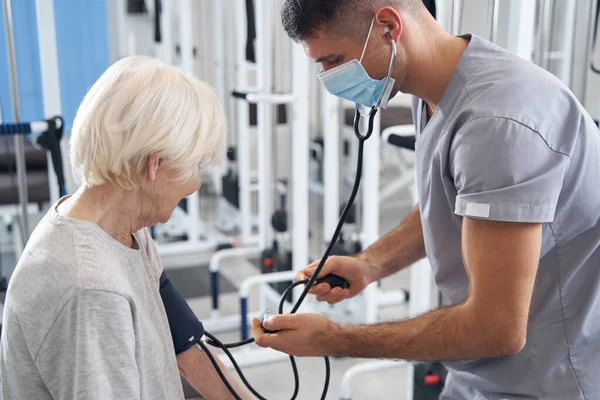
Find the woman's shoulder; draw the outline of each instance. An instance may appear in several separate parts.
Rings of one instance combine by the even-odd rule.
[[[18,263],[10,282],[15,295],[23,294],[37,302],[60,302],[59,298],[74,292],[87,289],[112,291],[126,295],[132,290],[131,285],[132,277],[129,273],[132,265],[138,260],[124,249],[120,249],[95,229],[85,224],[57,224],[50,218],[44,218],[34,231]]]

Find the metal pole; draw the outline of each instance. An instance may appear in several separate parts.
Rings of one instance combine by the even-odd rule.
[[[537,6],[536,1],[511,0],[510,5],[510,15],[509,19],[510,23],[508,31],[508,50],[529,61],[532,61],[532,56],[535,49],[535,31]]]
[[[292,263],[293,270],[297,271],[305,267],[309,258],[309,156],[310,128],[309,107],[310,85],[306,84],[310,81],[310,65],[301,45],[294,45],[292,57],[293,61],[293,92],[295,99],[293,104],[292,141],[292,182],[293,186],[292,237],[293,258]]]
[[[335,97],[330,94],[323,88],[322,106],[323,112],[323,130],[324,146],[323,169],[323,180],[324,222],[323,226],[324,230],[324,245],[327,246],[335,230],[340,214],[340,152],[341,132],[340,109],[341,103],[340,99]]]
[[[493,44],[497,42],[498,29],[499,9],[499,0],[490,0],[489,6],[490,12],[490,40]]]
[[[455,33],[454,19],[455,13],[455,4],[456,0],[449,0],[450,6],[449,5],[448,18],[448,32],[452,35],[456,34]]]
[[[226,116],[229,117],[227,85],[228,79],[227,80],[226,37],[226,32],[225,17],[226,13],[225,6],[225,2],[221,1],[216,1],[212,3],[212,11],[213,21],[215,28],[213,45],[215,53],[214,55],[215,83],[216,91],[223,104]],[[231,144],[230,139],[227,144]]]
[[[18,88],[18,79],[13,28],[11,0],[3,0],[7,46],[9,62],[9,68],[11,81],[14,123],[20,123],[20,102]],[[21,223],[23,247],[27,243],[29,236],[29,225],[27,209],[28,200],[24,146],[24,139],[23,135],[16,135],[14,138],[15,146],[16,164],[19,198],[21,213]]]
[[[548,70],[550,65],[548,57],[548,53],[550,44],[551,24],[552,0],[539,0],[541,4],[538,9],[538,23],[536,35],[536,53],[535,62],[541,67]]]
[[[59,70],[57,57],[57,49],[54,10],[54,3],[51,1],[36,0],[36,11],[41,73],[42,83],[44,113],[46,118],[52,118],[58,115],[62,115]],[[53,183],[56,179],[50,152],[47,151],[50,198],[50,203],[53,204],[57,202],[60,196],[59,186]]]
[[[270,223],[273,211],[273,173],[272,168],[274,123],[273,104],[266,102],[257,103],[258,155],[258,167],[261,189],[259,193],[259,225],[260,237],[259,241],[260,247],[264,249],[271,245],[273,238],[273,231]],[[266,0],[257,0],[256,5],[256,16],[257,36],[256,40],[257,60],[257,86],[259,92],[271,94],[272,90],[272,62],[273,58],[271,23],[272,19],[270,3]]]
[[[452,17],[452,29],[454,35],[460,35],[462,30],[463,11],[464,5],[463,0],[454,0],[453,4]]]
[[[379,209],[380,151],[381,112],[376,115],[373,126],[373,135],[364,143],[363,166],[363,177],[361,182],[362,190],[361,206],[362,216],[361,243],[363,248],[367,248],[379,239],[379,222],[380,216]],[[379,292],[375,282],[366,288],[363,292],[365,319],[364,323],[373,323],[377,322],[378,312],[377,296]],[[363,132],[368,121],[368,118],[363,118]]]
[[[181,58],[181,66],[184,73],[194,76],[193,38],[192,0],[179,0],[178,4],[179,8],[179,34]],[[187,197],[188,201],[187,214],[188,212],[189,226],[188,239],[189,243],[197,243],[200,238],[200,201],[199,192],[196,191]],[[168,36],[165,33],[165,38]]]
[[[593,55],[592,53],[594,40],[593,35],[595,28],[595,19],[597,7],[597,2],[600,0],[590,0],[589,5],[589,9],[587,25],[588,27],[587,34],[585,38],[585,54],[584,61],[585,69],[582,75],[582,86],[579,94],[572,79],[572,89],[577,96],[581,101],[585,101],[586,94],[590,72],[590,68]],[[574,49],[572,53],[575,53]],[[575,57],[573,57],[574,61]]]
[[[251,192],[251,169],[250,148],[251,144],[250,135],[249,108],[248,102],[242,99],[237,99],[235,103],[236,107],[236,115],[237,145],[238,169],[240,200],[240,204],[239,208],[240,212],[241,237],[244,244],[248,242],[252,234],[252,224],[251,215],[253,214]],[[244,92],[248,90],[248,77],[247,64],[245,56],[246,26],[246,12],[237,12],[235,15],[235,26],[233,27],[235,34],[235,53],[236,63],[235,72],[236,90]],[[234,4],[237,10],[245,10],[245,5],[244,0],[236,0]],[[261,178],[259,175],[259,185]]]
[[[162,61],[169,65],[173,65],[174,56],[173,33],[173,11],[172,0],[162,0],[161,15],[162,37],[162,41],[161,45],[162,49]]]
[[[560,51],[563,56],[561,60],[560,76],[564,83],[571,88],[573,80],[572,74],[574,63],[575,43],[574,41],[576,34],[575,28],[577,23],[577,2],[571,2],[565,5],[566,9],[561,17],[564,19],[565,26],[563,28],[563,33],[561,36],[562,42]]]

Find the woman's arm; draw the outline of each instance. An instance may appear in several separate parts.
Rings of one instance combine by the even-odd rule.
[[[191,348],[177,355],[177,360],[181,375],[203,396],[207,399],[224,400],[235,399],[223,382],[206,354],[202,350],[192,346]],[[224,375],[237,393],[243,399],[251,399],[246,390],[222,363],[219,358],[215,356],[215,359]]]
[[[208,399],[234,399],[222,381],[206,354],[195,347],[204,334],[203,326],[191,309],[183,296],[170,280],[168,274],[163,272],[160,279],[160,293],[168,318],[175,351],[180,372],[185,379],[201,394]],[[250,398],[238,382],[220,362],[219,358],[215,357],[227,379],[242,398]]]
[[[114,292],[88,289],[79,291],[70,298],[57,317],[36,354],[32,355],[44,382],[54,398],[65,400],[84,399],[88,400],[115,399],[131,400],[140,398],[140,383],[135,354],[135,338],[132,313],[129,300]]]

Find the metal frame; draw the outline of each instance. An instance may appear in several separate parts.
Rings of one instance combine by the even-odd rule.
[[[52,118],[58,115],[62,115],[60,80],[58,61],[54,11],[54,3],[49,1],[36,0],[36,13],[41,72],[44,113],[46,118]],[[59,198],[59,191],[57,185],[49,184],[50,198],[50,204],[57,202]],[[55,173],[50,154],[48,152],[47,157],[48,172],[50,183],[55,179]]]
[[[294,104],[293,110],[296,115],[299,111],[297,98],[303,97],[298,88],[291,94],[276,94],[272,92],[273,84],[272,58],[273,36],[267,21],[273,20],[272,5],[266,0],[258,0],[256,4],[257,32],[257,86],[242,99],[237,99],[238,109],[237,119],[238,137],[238,148],[250,149],[249,103],[257,103],[258,113],[257,129],[258,141],[258,204],[259,208],[258,225],[258,243],[248,240],[245,247],[223,250],[216,253],[211,260],[210,269],[213,276],[212,285],[213,306],[212,315],[219,315],[218,289],[217,285],[220,263],[226,259],[236,257],[257,257],[273,242],[273,229],[270,223],[273,212],[273,189],[275,185],[273,181],[273,137],[275,130],[273,106],[279,104]],[[293,180],[294,188],[292,200],[294,204],[293,224],[294,228],[293,243],[295,265],[305,251],[304,260],[308,259],[308,212],[303,219],[302,203],[307,206],[308,201],[303,201],[301,195],[309,190],[295,189],[303,183],[302,173],[306,174],[308,162],[302,159],[301,152],[296,152],[293,159],[294,169],[298,175]],[[238,152],[240,192],[240,211],[242,219],[242,238],[251,236],[251,178],[249,150]],[[245,41],[245,28],[246,22],[243,13],[238,13],[236,27],[237,83],[239,92],[248,92],[248,78],[249,66],[245,59],[245,49],[242,45]],[[231,322],[237,320],[238,324],[246,318],[246,310],[241,310],[240,314],[216,318],[212,318],[206,326],[208,331],[221,332],[235,328]],[[270,286],[263,284],[260,289],[260,308],[264,309],[267,304],[277,303],[278,295]],[[308,133],[307,127],[301,125],[306,117],[295,118],[293,127],[295,146],[303,146],[304,136],[303,131]],[[274,277],[259,276],[250,278],[268,281]],[[242,0],[238,0],[237,6],[242,9],[246,6]],[[241,323],[243,331],[246,329],[245,323]],[[305,229],[304,237],[299,231]]]
[[[175,260],[183,261],[182,256],[191,255],[209,258],[219,245],[226,244],[246,246],[255,243],[257,239],[252,233],[252,222],[250,205],[249,201],[252,188],[249,184],[248,173],[249,168],[240,168],[241,202],[240,218],[242,223],[241,230],[241,237],[229,235],[221,232],[218,228],[223,219],[231,215],[231,209],[221,204],[224,200],[219,198],[219,215],[223,218],[213,223],[203,221],[200,214],[200,194],[196,192],[186,198],[188,202],[186,217],[184,222],[188,240],[167,243],[163,242],[157,242],[158,249],[161,256],[168,258],[167,267],[173,268],[180,264]],[[191,0],[162,0],[161,15],[162,41],[157,46],[157,53],[163,62],[173,65],[175,61],[174,53],[175,43],[174,21],[177,15],[181,56],[178,67],[186,74],[195,75],[197,62],[194,57],[194,28],[195,30],[193,7],[198,6],[204,6],[203,11],[210,5],[206,2],[197,4]],[[227,103],[227,76],[222,67],[226,62],[225,52],[216,52],[216,81],[217,93],[225,110]],[[224,5],[219,2],[214,2],[211,15],[225,19]],[[221,184],[221,168],[214,168],[211,175],[219,193]],[[224,48],[224,37],[216,32],[214,48]],[[240,165],[250,164],[246,154],[239,153]],[[201,50],[212,46],[208,46],[208,39],[204,38],[206,43],[197,43]],[[159,232],[165,230],[166,226],[160,225],[155,228]],[[217,29],[224,30],[224,24],[216,23]],[[206,73],[207,67],[206,62],[202,66],[202,70]]]
[[[529,61],[532,61],[534,46],[535,23],[537,12],[536,8],[537,6],[536,1],[511,0],[509,5],[510,7],[510,12],[509,20],[516,24],[515,29],[508,29],[508,50]]]
[[[246,248],[224,250],[215,254],[210,265],[214,289],[218,280],[219,263],[230,257],[259,256],[273,241],[273,229],[270,224],[273,207],[273,195],[272,150],[274,127],[273,104],[293,104],[292,135],[294,150],[292,160],[292,201],[293,205],[292,224],[293,271],[254,275],[242,282],[239,290],[241,311],[239,315],[228,316],[224,317],[219,315],[218,302],[218,291],[213,291],[213,317],[205,326],[208,331],[220,332],[231,329],[231,322],[237,320],[244,339],[248,336],[248,327],[249,321],[247,300],[250,287],[259,286],[259,308],[264,311],[269,305],[278,304],[280,295],[271,288],[268,283],[292,280],[297,270],[305,267],[308,259],[308,195],[309,135],[308,120],[309,90],[306,82],[309,78],[309,63],[300,46],[293,47],[294,83],[291,94],[272,94],[272,37],[269,21],[273,19],[273,8],[269,0],[256,0],[257,33],[257,92],[246,95],[244,102],[256,102],[258,109],[258,134],[259,222],[259,241],[258,246]],[[236,358],[240,367],[261,364],[288,357],[262,349],[250,348],[236,352]],[[240,136],[237,143],[241,147],[246,142],[248,131],[244,132],[244,125],[238,123]],[[244,84],[247,77],[241,77]],[[224,357],[224,364],[230,365]],[[247,112],[247,107],[242,107],[243,111]]]
[[[375,361],[369,361],[357,364],[347,370],[342,377],[340,387],[340,400],[352,400],[352,383],[357,380],[357,376],[366,373],[395,368],[406,368],[411,369],[413,368],[412,364],[402,361],[377,360]],[[413,399],[412,393],[409,393],[409,397],[406,399]]]
[[[401,191],[409,188],[414,183],[415,173],[414,166],[408,166],[403,157],[399,155],[398,165],[399,169],[399,177],[379,191],[379,201],[382,203],[395,196]],[[387,143],[390,135],[410,136],[415,134],[415,126],[411,124],[409,125],[399,125],[390,127],[383,130],[381,137],[382,142]]]
[[[21,119],[20,114],[20,102],[15,47],[12,8],[12,0],[3,0],[5,24],[5,28],[8,56],[13,112],[13,118],[15,123],[20,123]],[[20,222],[22,245],[25,246],[30,236],[29,221],[29,217],[27,210],[28,198],[26,176],[26,167],[24,149],[24,137],[21,135],[15,135],[14,140],[15,146],[16,164],[21,221]]]
[[[490,41],[493,43],[497,43],[498,35],[499,8],[499,0],[489,0],[490,26]]]

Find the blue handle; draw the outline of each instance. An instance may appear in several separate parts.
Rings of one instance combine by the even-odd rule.
[[[249,336],[248,330],[247,311],[247,298],[243,296],[240,300],[241,323],[241,337],[242,341],[247,340]]]
[[[8,135],[27,134],[31,133],[31,125],[28,123],[22,123],[16,124],[0,124],[0,135]]]
[[[219,276],[217,271],[213,271],[212,273],[211,271],[211,290],[212,298],[213,310],[218,310],[219,306]]]

